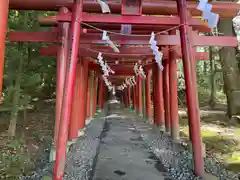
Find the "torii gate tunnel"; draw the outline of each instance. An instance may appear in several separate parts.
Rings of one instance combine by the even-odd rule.
[[[50,32],[9,32],[9,42],[51,42],[57,45],[40,48],[40,56],[57,56],[56,111],[54,142],[56,149],[56,158],[54,174],[54,180],[61,180],[64,175],[64,168],[66,160],[66,148],[68,140],[74,140],[79,136],[79,132],[84,129],[87,119],[95,114],[97,105],[102,110],[108,97],[107,88],[102,75],[103,72],[95,60],[100,52],[107,63],[115,73],[109,75],[108,79],[116,86],[122,85],[126,77],[136,76],[134,69],[135,62],[142,66],[146,75],[145,82],[140,75],[136,77],[136,85],[126,87],[121,93],[124,104],[129,107],[132,101],[132,107],[141,115],[144,111],[149,120],[153,119],[155,124],[169,133],[176,142],[179,138],[178,100],[177,93],[177,59],[182,59],[184,67],[184,73],[186,89],[186,95],[188,110],[189,128],[193,151],[194,168],[196,176],[204,176],[204,165],[202,151],[202,142],[200,132],[200,120],[196,80],[196,60],[208,60],[208,52],[196,52],[196,46],[226,46],[237,47],[237,37],[223,36],[200,36],[198,32],[211,32],[205,22],[199,18],[201,12],[196,9],[198,2],[182,0],[171,1],[153,0],[109,0],[105,1],[111,9],[111,13],[103,14],[98,3],[90,0],[0,0],[0,94],[2,91],[2,87],[5,41],[7,29],[8,9],[23,10],[39,10],[58,11],[57,16],[42,17],[38,18],[39,23],[53,27]],[[240,4],[229,2],[212,2],[212,11],[219,14],[220,18],[231,18],[235,16],[240,8]],[[149,44],[152,30],[157,33],[155,39],[158,47],[163,53],[163,71],[158,67]],[[103,30],[107,30],[110,41],[118,45],[119,52],[114,52],[111,47],[106,45],[106,41],[101,39]],[[145,85],[145,107],[143,107],[142,91],[143,81]],[[153,117],[151,106],[151,80],[153,80],[152,86],[153,96]]]

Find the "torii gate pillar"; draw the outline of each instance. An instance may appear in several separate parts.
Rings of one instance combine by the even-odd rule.
[[[204,166],[202,150],[202,143],[200,131],[200,121],[198,100],[198,96],[196,86],[196,78],[194,82],[193,81],[192,77],[195,77],[194,73],[196,73],[197,72],[193,71],[193,67],[192,63],[196,63],[193,54],[193,48],[190,42],[191,40],[191,30],[188,24],[189,24],[189,19],[188,12],[186,4],[186,0],[177,0],[177,5],[178,13],[180,17],[180,22],[183,26],[179,27],[180,31],[181,47],[183,59],[184,73],[185,80],[187,101],[188,109],[189,125],[191,129],[190,133],[191,133],[192,146],[193,150],[194,170],[196,175],[199,176],[203,177],[204,175]]]
[[[136,86],[133,86],[132,89],[132,98],[133,100],[132,105],[132,109],[135,110],[136,110]]]
[[[144,115],[143,114],[143,109],[142,94],[142,78],[143,77],[139,76],[137,78],[137,100],[138,106],[137,111],[140,116]]]
[[[81,108],[80,106],[81,102],[79,100],[81,95],[80,92],[82,82],[81,81],[81,65],[79,62],[77,65],[77,70],[75,83],[74,92],[74,96],[73,100],[72,107],[71,119],[69,129],[69,140],[75,140],[78,136],[78,125],[80,118],[79,109]]]
[[[102,110],[104,105],[104,99],[103,101],[104,93],[103,95],[104,91],[104,82],[102,78],[99,78],[100,82],[99,80],[99,89],[98,94],[99,92],[98,97],[98,105],[100,110]]]
[[[165,129],[164,128],[164,107],[163,90],[163,74],[160,70],[157,64],[155,63],[153,71],[154,73],[154,79],[153,77],[154,83],[154,93],[153,95],[154,107],[155,105],[154,110],[155,111],[154,113],[155,117],[154,117],[156,125],[160,127],[161,130]]]
[[[94,76],[93,89],[93,93],[92,104],[93,102],[92,109],[92,116],[93,118],[96,112],[97,100],[97,94],[98,88],[97,90],[98,78],[96,72],[94,72]]]
[[[92,73],[93,72],[89,71],[88,79],[87,94],[87,108],[86,121],[89,117],[90,119],[91,107],[91,96],[92,82]]]
[[[145,102],[146,108],[145,106],[146,110],[146,116],[148,120],[151,120],[152,116],[151,101],[151,78],[152,72],[151,70],[147,70],[146,73],[145,87],[145,91],[146,103]]]
[[[0,3],[0,98],[2,98],[2,94],[3,76],[4,65],[5,49],[5,42],[7,29],[8,17],[9,4],[9,0],[1,0]],[[2,101],[1,99],[0,102]]]
[[[61,33],[61,41],[62,39],[61,45],[58,51],[57,61],[57,65],[56,84],[56,101],[55,120],[54,140],[54,144],[56,147],[57,143],[59,130],[61,114],[61,110],[63,97],[63,93],[65,80],[66,73],[68,60],[68,55],[69,42],[68,44],[69,40],[68,36],[69,34],[70,23],[66,22],[59,24]],[[61,8],[60,11],[60,13],[65,12],[67,12],[67,9],[63,8]]]
[[[128,107],[130,107],[131,101],[131,90],[129,86],[127,89],[128,103]]]
[[[81,57],[80,61],[81,67],[81,71],[80,69],[81,75],[81,81],[80,79],[81,85],[80,90],[79,95],[80,93],[80,98],[78,100],[80,103],[79,112],[80,116],[79,121],[79,134],[84,129],[85,125],[85,117],[86,111],[87,99],[86,95],[87,96],[88,77],[88,68],[89,70],[88,64],[88,60],[82,57]]]
[[[170,131],[170,104],[169,87],[169,59],[165,59],[164,63],[163,78],[163,89],[164,101],[165,117],[165,131],[169,133]]]
[[[65,87],[62,106],[61,116],[61,120],[59,128],[59,131],[56,156],[56,162],[54,170],[54,180],[60,180],[62,179],[64,175],[64,171],[66,160],[66,148],[68,137],[68,131],[70,120],[71,112],[72,108],[71,108],[73,97],[74,91],[74,87],[76,75],[76,68],[78,60],[78,53],[80,41],[81,24],[80,24],[82,13],[82,7],[83,1],[81,0],[76,0],[73,6],[72,27],[72,34],[71,32],[72,38],[71,37],[72,43],[72,47],[70,53],[70,61],[68,70],[66,74]]]
[[[169,86],[170,104],[170,112],[171,130],[171,135],[174,141],[179,139],[179,125],[178,106],[178,100],[177,81],[177,63],[174,51],[170,49],[169,54],[169,59],[170,57],[169,66]]]

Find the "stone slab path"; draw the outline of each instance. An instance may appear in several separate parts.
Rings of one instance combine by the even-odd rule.
[[[122,111],[117,107],[110,105],[109,115],[107,116],[107,120],[105,133],[100,146],[100,150],[97,161],[93,178],[93,180],[165,180],[168,179],[164,177],[164,168],[163,166],[144,144],[139,132],[135,130],[130,117],[124,117],[123,111]]]

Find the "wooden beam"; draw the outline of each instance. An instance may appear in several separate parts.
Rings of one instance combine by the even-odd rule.
[[[105,14],[95,14],[83,13],[82,16],[82,21],[86,23],[97,23],[118,24],[122,24],[143,25],[165,25],[176,26],[180,25],[180,20],[178,16],[126,16],[119,15]],[[38,21],[43,24],[48,24],[50,25],[55,24],[60,21],[68,21],[70,22],[72,18],[71,19],[72,13],[67,13],[69,14],[60,15],[60,14],[55,16],[41,17],[38,18]],[[194,18],[189,19],[189,25],[198,28],[206,27],[208,29],[207,25],[203,20]]]
[[[70,9],[72,8],[73,0],[17,0],[10,0],[10,9],[21,10],[41,10],[45,11],[50,10],[57,10],[61,7],[66,7]],[[176,1],[170,1],[148,0],[144,0],[142,3],[142,10],[143,14],[147,14],[158,15],[161,13],[161,15],[178,15],[177,10]],[[240,5],[235,2],[228,2],[210,2],[213,6],[212,11],[216,13],[220,14],[220,17],[227,18],[231,18],[235,16],[240,8]],[[84,12],[88,12],[101,13],[101,9],[98,3],[94,1],[90,0],[84,0],[83,9]],[[121,0],[108,0],[107,2],[110,7],[112,13],[119,14],[121,13]],[[192,16],[201,16],[201,11],[196,9],[198,3],[194,2],[187,2],[187,7],[190,12]]]
[[[148,47],[127,47],[121,48],[120,53],[113,53],[113,51],[110,47],[106,46],[102,47],[98,46],[91,46],[87,47],[90,49],[94,49],[96,51],[102,52],[104,57],[106,57],[105,56],[114,58],[114,62],[116,59],[117,58],[124,58],[122,57],[128,58],[135,57],[139,59],[142,59],[142,57],[150,56],[153,58],[152,50]],[[53,44],[53,46],[41,47],[40,50],[40,55],[43,56],[56,56],[58,51],[58,46],[54,46]],[[195,57],[197,58],[195,59],[208,60],[209,58],[209,53],[207,52],[196,52]],[[98,53],[87,51],[82,47],[84,46],[80,46],[80,53],[83,55],[89,55],[97,57]],[[180,46],[175,48],[176,58],[182,58]],[[168,59],[169,57],[168,49],[166,47],[163,51],[164,57],[164,59]],[[133,63],[138,61],[137,60],[132,60],[129,62]],[[111,53],[111,55],[107,54],[104,54],[104,52],[109,53]],[[125,62],[120,60],[121,64]],[[126,63],[130,61],[128,60],[124,61],[126,62]]]
[[[10,32],[9,35],[9,41],[16,42],[48,42],[50,43],[59,42],[58,38],[57,33],[53,32]],[[237,47],[237,37],[233,36],[199,36],[195,34],[193,34],[193,41],[192,43],[196,46],[223,46]],[[122,41],[122,36],[120,35],[112,35],[111,33],[110,38],[113,42],[117,44],[128,45],[149,45],[149,37],[140,36],[128,36],[126,40]],[[160,35],[156,36],[157,45],[161,46],[170,45],[174,46],[175,45],[180,45],[180,39],[179,35]],[[106,42],[101,40],[101,34],[95,34],[97,33],[89,34],[82,33],[81,36],[81,44],[106,44]]]

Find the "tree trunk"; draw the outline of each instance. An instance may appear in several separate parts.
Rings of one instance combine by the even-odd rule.
[[[211,108],[215,108],[214,107],[216,103],[216,88],[215,73],[216,75],[215,66],[215,58],[213,52],[213,50],[210,46],[209,50],[210,62],[210,72],[211,70],[210,79],[211,92],[210,95],[209,104]]]
[[[205,60],[203,66],[204,70],[203,68],[204,75],[207,75],[207,62]]]
[[[225,91],[227,98],[228,107],[228,111],[227,113],[230,119],[233,115],[235,115],[240,114],[240,76],[238,67],[238,63],[236,59],[236,49],[231,47],[224,47],[219,51],[220,53],[220,59],[222,67],[223,72],[223,76]],[[221,19],[219,23],[219,29],[222,34],[223,32],[225,36],[234,36],[234,34],[232,24],[232,20],[230,19]]]
[[[15,136],[16,130],[17,121],[18,113],[19,112],[18,109],[20,97],[21,85],[20,87],[21,82],[21,78],[23,69],[23,57],[20,57],[19,59],[19,63],[18,70],[16,74],[15,87],[15,91],[12,104],[12,111],[11,115],[10,124],[8,130],[9,137],[10,136]],[[18,46],[19,46],[19,50],[24,47],[22,43],[19,43]]]
[[[29,53],[29,49],[27,48],[24,47],[23,43],[19,42],[18,44],[18,48],[19,52],[25,48],[25,53],[21,55],[21,53],[17,59],[19,62],[17,71],[15,75],[16,75],[15,82],[15,90],[12,103],[12,109],[10,122],[8,130],[8,135],[11,136],[15,136],[16,132],[17,121],[19,109],[18,107],[19,105],[21,90],[21,79],[23,72],[23,65],[25,56],[26,54],[29,59],[30,57],[28,53]],[[21,16],[22,16],[24,28],[26,28],[28,25],[28,12],[24,12],[22,11],[18,14]]]

